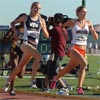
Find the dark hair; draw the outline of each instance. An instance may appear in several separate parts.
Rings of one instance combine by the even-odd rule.
[[[64,15],[61,13],[56,13],[54,16],[54,23],[58,24],[63,22],[64,20]]]

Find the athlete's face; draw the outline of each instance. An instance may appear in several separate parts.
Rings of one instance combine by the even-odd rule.
[[[41,5],[39,4],[35,4],[37,5],[32,6],[31,10],[33,14],[34,13],[39,13],[41,8]]]
[[[87,10],[88,9],[84,8],[79,12],[77,12],[78,17],[82,19],[85,19],[86,18]]]

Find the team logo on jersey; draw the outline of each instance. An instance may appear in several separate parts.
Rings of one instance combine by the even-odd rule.
[[[30,24],[30,28],[31,27],[37,28],[38,26],[38,24],[33,22],[31,22]]]

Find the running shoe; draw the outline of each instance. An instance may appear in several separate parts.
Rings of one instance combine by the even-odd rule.
[[[61,90],[67,93],[69,93],[69,89],[67,88],[62,88]]]
[[[46,92],[49,93],[50,91],[50,89],[48,88],[43,87],[42,90],[42,92]]]
[[[36,82],[31,82],[30,86],[33,88],[37,88]]]
[[[84,93],[83,89],[81,87],[79,88],[78,88],[77,92],[79,95],[83,95]]]
[[[10,93],[9,91],[10,95],[15,96],[16,95],[15,91],[10,91]]]
[[[37,88],[36,84],[32,84],[31,87],[33,88]]]

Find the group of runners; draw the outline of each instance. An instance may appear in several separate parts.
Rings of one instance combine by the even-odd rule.
[[[53,53],[54,57],[53,62],[51,65],[52,60],[50,58],[47,64],[48,68],[47,73],[45,73],[46,78],[45,85],[45,86],[49,88],[54,89],[58,80],[60,80],[60,82],[62,82],[61,77],[63,77],[65,74],[70,73],[71,70],[78,65],[80,65],[80,67],[78,77],[78,88],[77,93],[81,95],[85,93],[84,92],[82,88],[85,76],[85,71],[87,67],[87,61],[85,57],[86,55],[87,40],[89,32],[89,30],[92,34],[95,40],[98,40],[98,35],[95,30],[93,26],[92,22],[86,19],[87,10],[86,7],[82,6],[80,6],[76,9],[76,13],[77,19],[70,19],[67,21],[63,23],[64,19],[64,17],[62,13],[58,13],[54,14],[53,21],[50,17],[48,20],[48,21],[47,25],[45,21],[41,16],[40,13],[41,5],[39,2],[33,2],[30,10],[31,10],[29,15],[26,14],[22,14],[16,18],[16,19],[11,22],[11,31],[13,34],[13,38],[14,44],[15,45],[17,41],[17,46],[13,47],[13,48],[12,51],[17,52],[18,57],[19,56],[20,60],[17,60],[17,63],[15,63],[14,68],[8,79],[4,89],[7,93],[9,86],[9,85],[13,84],[12,87],[15,84],[13,82],[16,76],[22,77],[24,75],[22,74],[23,68],[25,73],[26,64],[33,58],[34,58],[34,63],[33,61],[32,68],[31,81],[32,85],[36,86],[36,82],[35,78],[37,71],[39,67],[42,56],[37,48],[41,31],[41,29],[45,38],[51,38],[51,56]],[[69,47],[68,48],[67,53],[66,50],[66,42],[68,39],[68,35],[66,27],[67,28],[71,28],[72,34],[72,39]],[[66,66],[62,69],[60,69],[60,62],[66,54],[70,57],[70,59]],[[17,33],[23,33],[22,38],[21,36],[20,42],[18,42],[20,34]],[[53,28],[51,30],[50,27],[49,27],[52,20],[53,24]],[[10,93],[12,94],[16,94],[13,92],[13,88],[12,88],[11,87]],[[15,25],[20,24],[19,26],[22,25],[22,28],[20,26],[20,28]],[[62,83],[64,88],[67,88],[66,85]],[[52,80],[52,81],[49,87],[50,80]],[[11,56],[16,58],[17,58],[17,56]],[[23,30],[19,30],[19,29],[21,29]],[[21,53],[21,54],[19,53],[20,51]],[[52,76],[51,74],[52,72]]]

